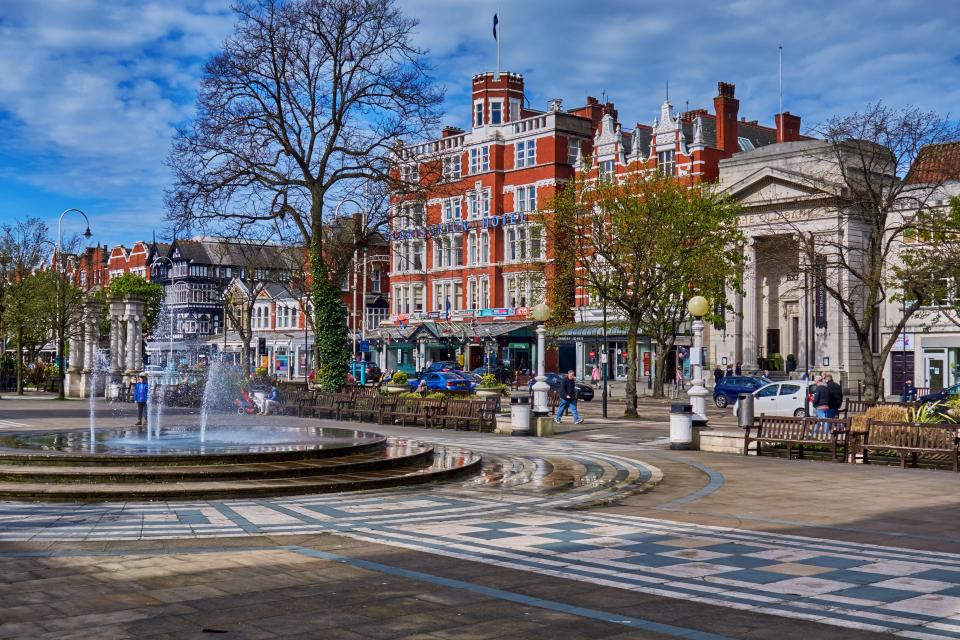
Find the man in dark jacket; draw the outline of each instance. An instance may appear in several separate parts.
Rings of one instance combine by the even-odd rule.
[[[825,374],[824,379],[824,385],[827,390],[828,415],[825,417],[834,418],[838,418],[840,409],[843,402],[843,395],[841,386],[833,380],[831,374]]]
[[[579,415],[577,408],[577,391],[574,371],[570,370],[566,378],[562,380],[559,391],[560,397],[560,402],[555,419],[556,423],[561,423],[564,412],[569,411],[573,417],[576,425],[584,421]]]
[[[818,418],[831,418],[829,414],[830,410],[829,391],[826,380],[826,375],[823,380],[816,385],[813,395],[812,404],[815,410]]]

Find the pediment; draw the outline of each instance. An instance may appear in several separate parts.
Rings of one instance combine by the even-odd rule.
[[[766,167],[724,188],[723,192],[730,195],[745,207],[787,203],[800,201],[819,200],[837,195],[831,185],[814,181],[805,175],[774,168]]]

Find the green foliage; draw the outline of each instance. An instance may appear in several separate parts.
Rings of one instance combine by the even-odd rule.
[[[950,410],[950,405],[940,402],[926,403],[909,409],[909,422],[926,424],[955,423],[957,420]]]
[[[390,380],[390,384],[395,385],[406,385],[409,381],[409,377],[407,373],[400,371],[396,371],[392,376]]]
[[[502,386],[494,374],[487,373],[481,376],[481,383],[477,386],[484,388],[497,388]]]
[[[164,293],[163,287],[155,283],[148,282],[140,275],[126,273],[110,279],[109,290],[110,297],[117,297],[121,298],[132,297],[144,300],[145,306],[146,323],[144,327],[144,333],[149,334],[152,330],[163,299]]]
[[[549,206],[553,211],[550,221],[546,226],[546,232],[553,250],[552,261],[546,264],[546,268],[554,270],[547,278],[550,287],[547,293],[547,303],[553,311],[547,323],[548,327],[558,327],[574,322],[574,313],[576,284],[577,245],[573,237],[576,231],[577,184],[571,181],[557,192]]]
[[[775,371],[780,371],[784,370],[784,361],[780,353],[772,353],[767,356],[766,361],[767,359],[768,368]]]
[[[328,271],[317,246],[316,242],[311,248],[311,264],[313,276],[312,294],[315,308],[314,325],[316,338],[317,360],[320,364],[315,376],[315,381],[322,391],[336,392],[343,386],[350,357],[342,298],[339,289],[330,281]]]

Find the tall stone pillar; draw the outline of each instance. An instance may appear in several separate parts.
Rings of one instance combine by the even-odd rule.
[[[748,238],[745,248],[746,265],[744,273],[743,318],[742,334],[743,348],[743,364],[745,370],[756,366],[759,342],[759,338],[757,334],[757,317],[759,302],[757,279],[757,252],[754,238]]]
[[[70,397],[79,397],[81,392],[81,374],[84,364],[84,350],[85,346],[83,341],[84,333],[71,335],[68,340],[69,360],[69,365],[67,369],[65,379],[66,395]]]
[[[134,351],[136,340],[136,327],[135,318],[128,313],[126,320],[126,336],[124,354],[123,353],[125,372],[128,376],[133,377],[137,373],[136,368],[136,363]]]
[[[110,339],[110,361],[111,379],[118,380],[126,369],[123,357],[124,339],[124,327],[122,323],[125,306],[123,301],[115,298],[110,300],[109,305],[109,312],[111,328]]]
[[[87,397],[99,393],[102,381],[97,378],[102,376],[103,371],[97,371],[98,364],[97,351],[99,347],[99,320],[101,307],[99,303],[94,301],[88,303],[84,309],[82,327],[84,333],[85,355],[85,365],[82,371],[82,384],[81,397]]]

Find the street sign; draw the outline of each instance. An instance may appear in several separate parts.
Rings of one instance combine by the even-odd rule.
[[[361,340],[359,344],[359,351],[362,353],[370,353],[370,342],[367,340]]]

